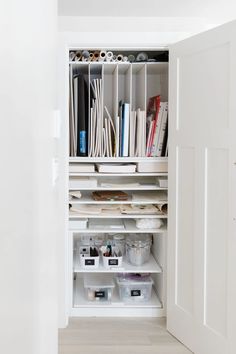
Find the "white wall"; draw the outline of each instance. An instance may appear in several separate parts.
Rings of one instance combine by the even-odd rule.
[[[12,0],[1,2],[0,8],[1,39],[0,52],[0,174],[0,296],[0,352],[6,354],[57,354],[57,283],[56,272],[57,268],[56,241],[56,211],[57,188],[52,189],[51,168],[51,161],[56,148],[52,138],[51,123],[55,100],[54,78],[56,21],[56,0]]]
[[[86,35],[88,33],[99,33],[101,38],[115,43],[119,37],[121,43],[128,33],[135,43],[138,39],[148,44],[154,41],[160,45],[167,45],[188,37],[191,35],[204,31],[217,25],[217,22],[210,23],[208,19],[197,17],[120,17],[98,16],[94,17],[78,16],[58,16],[58,27],[59,31],[69,34],[72,33],[82,33]]]

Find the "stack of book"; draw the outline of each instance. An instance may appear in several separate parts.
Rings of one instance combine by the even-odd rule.
[[[148,107],[147,112],[147,116],[148,134],[146,148],[146,156],[150,157],[152,156],[156,157],[167,156],[168,152],[168,143],[167,139],[168,135],[168,102],[161,102],[160,96],[156,96],[151,98],[150,98]]]

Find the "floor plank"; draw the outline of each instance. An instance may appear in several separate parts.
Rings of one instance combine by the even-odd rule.
[[[148,318],[72,318],[67,328],[59,331],[59,354],[121,354],[191,354],[191,352],[166,331],[165,326],[165,319]]]

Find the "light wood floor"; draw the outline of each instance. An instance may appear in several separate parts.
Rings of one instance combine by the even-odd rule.
[[[67,328],[59,331],[59,354],[147,354],[190,354],[192,353],[165,330],[165,319],[142,318],[72,318]]]

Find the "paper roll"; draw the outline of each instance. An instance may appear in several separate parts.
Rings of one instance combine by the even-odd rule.
[[[69,53],[69,60],[72,61],[75,59],[76,55],[76,53],[72,51]]]
[[[106,53],[106,61],[110,61],[113,60],[113,52],[109,51]]]
[[[148,56],[147,53],[142,52],[138,54],[136,58],[136,61],[139,62],[143,62],[148,60]]]
[[[128,57],[126,56],[124,56],[123,59],[124,62],[127,62],[128,61]]]
[[[88,59],[90,55],[89,51],[85,50],[82,52],[82,60],[84,61],[88,61]]]
[[[97,61],[98,60],[100,56],[100,52],[99,51],[95,51],[94,53],[94,57],[93,61]]]
[[[112,62],[116,62],[117,60],[117,56],[115,55],[113,55]]]
[[[92,52],[90,52],[89,57],[89,61],[93,61],[94,57],[94,53]]]
[[[119,62],[123,61],[123,55],[122,54],[118,54],[117,57],[117,61]]]
[[[82,55],[81,51],[77,51],[75,54],[75,56],[74,60],[77,61],[81,60]]]
[[[128,61],[132,63],[133,62],[135,61],[135,56],[132,54],[131,53],[128,57]]]
[[[101,51],[100,54],[100,59],[98,60],[102,61],[105,61],[107,53],[105,52],[107,51]]]

